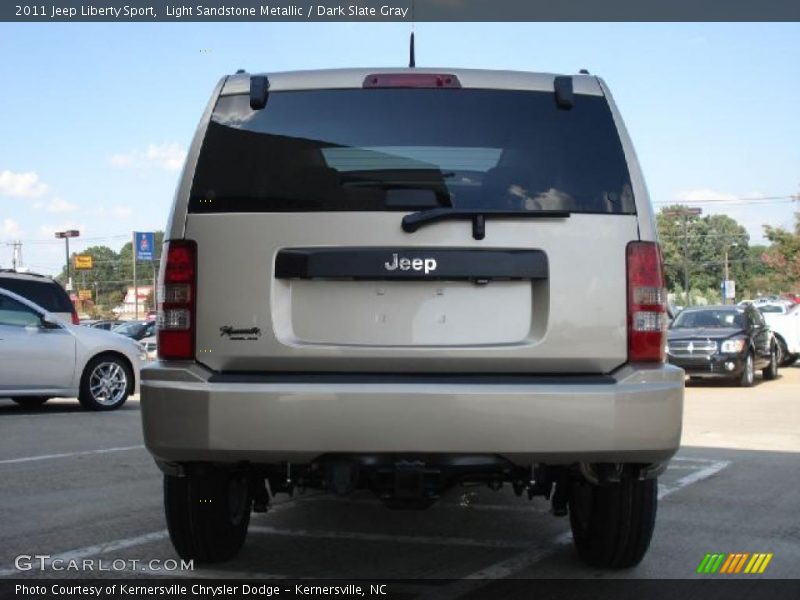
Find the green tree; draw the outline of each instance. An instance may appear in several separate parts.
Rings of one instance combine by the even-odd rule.
[[[719,294],[719,287],[724,277],[725,255],[727,251],[730,278],[736,280],[738,285],[746,287],[749,277],[749,237],[745,228],[726,215],[712,215],[702,216],[692,213],[688,206],[677,204],[663,208],[656,217],[664,259],[668,290],[673,292],[680,291],[681,302],[684,297],[684,279],[688,275],[690,301],[694,294],[713,298]]]
[[[70,259],[73,266],[71,271],[74,285],[74,289],[81,288],[93,290],[94,301],[98,308],[109,309],[118,304],[124,295],[125,283],[120,273],[120,256],[107,246],[92,246],[78,253],[72,253]],[[93,256],[93,268],[85,271],[74,270],[74,262],[76,254]],[[67,279],[66,265],[57,277],[58,281],[65,285]]]
[[[765,236],[771,243],[770,247],[766,249],[762,256],[764,263],[772,270],[775,284],[781,287],[781,291],[797,291],[800,280],[800,212],[795,212],[794,232],[790,231],[784,228],[764,225]]]

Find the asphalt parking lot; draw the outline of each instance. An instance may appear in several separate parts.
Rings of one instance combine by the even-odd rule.
[[[639,567],[621,572],[602,572],[580,564],[571,546],[568,519],[551,517],[546,501],[516,498],[508,487],[498,493],[478,487],[455,492],[426,512],[389,511],[367,494],[347,500],[312,492],[278,500],[270,513],[253,515],[249,538],[240,557],[220,566],[167,573],[171,576],[221,577],[444,578],[465,579],[436,589],[437,597],[457,597],[478,590],[496,578],[691,578],[706,552],[763,552],[775,554],[762,577],[791,578],[800,576],[800,459],[800,364],[782,370],[779,380],[767,383],[758,378],[754,389],[731,388],[717,383],[692,383],[687,387],[683,447],[660,482],[660,502],[657,526],[650,552]],[[0,577],[66,577],[161,576],[167,574],[146,562],[176,558],[163,523],[161,476],[142,445],[138,399],[134,399],[113,413],[83,413],[75,401],[55,400],[37,410],[26,410],[0,398]],[[44,554],[66,559],[140,560],[141,564],[106,572],[16,571],[13,558],[22,554]]]

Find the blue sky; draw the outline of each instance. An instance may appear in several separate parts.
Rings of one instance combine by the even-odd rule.
[[[10,266],[9,240],[22,240],[25,264],[38,271],[56,274],[63,264],[63,245],[53,239],[53,231],[68,227],[79,228],[83,235],[71,245],[75,249],[100,243],[117,248],[130,238],[130,231],[164,229],[182,158],[212,88],[220,76],[242,67],[252,72],[355,66],[403,66],[407,61],[408,24],[307,23],[267,24],[5,24],[0,24],[0,215],[0,266]],[[574,72],[583,67],[603,77],[610,86],[635,143],[654,202],[711,198],[704,211],[730,214],[748,228],[753,239],[760,240],[762,223],[789,226],[800,203],[782,200],[743,204],[735,198],[786,196],[800,193],[800,24],[547,24],[447,24],[417,23],[417,66],[445,66]]]

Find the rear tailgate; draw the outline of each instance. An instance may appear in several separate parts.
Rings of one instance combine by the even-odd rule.
[[[224,95],[217,101],[191,181],[184,235],[197,243],[196,359],[217,371],[253,371],[604,373],[627,361],[625,246],[640,237],[633,188],[616,123],[598,83],[584,79],[569,111],[554,100],[551,78],[548,92],[513,89],[282,89],[279,77],[262,110],[252,110],[246,94]],[[564,211],[567,218],[523,218],[529,215],[486,218],[484,238],[477,234],[469,220],[442,220],[405,233],[400,224],[405,214],[437,207],[447,210]],[[473,71],[468,78],[477,87],[481,80]]]
[[[438,223],[409,236],[399,228],[399,213],[190,214],[187,224],[186,237],[198,241],[197,359],[213,369],[222,371],[325,370],[343,371],[496,372],[607,372],[625,362],[627,353],[626,320],[625,247],[637,234],[637,221],[634,215],[573,215],[570,219],[549,221],[501,220],[487,222],[487,238],[479,242],[472,239],[470,224],[457,221]],[[296,248],[358,248],[385,248],[385,262],[402,248],[493,250],[532,249],[544,251],[548,265],[547,279],[488,282],[389,279],[381,281],[276,278],[275,261],[280,250]],[[357,246],[353,242],[353,231],[359,232]]]

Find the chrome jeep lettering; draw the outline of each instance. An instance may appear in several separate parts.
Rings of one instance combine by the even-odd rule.
[[[393,253],[391,261],[385,262],[384,266],[387,271],[394,271],[398,269],[402,271],[414,270],[415,271],[422,271],[426,274],[436,270],[437,266],[437,261],[433,258],[416,258],[412,259],[405,257],[400,257],[397,253]]]

